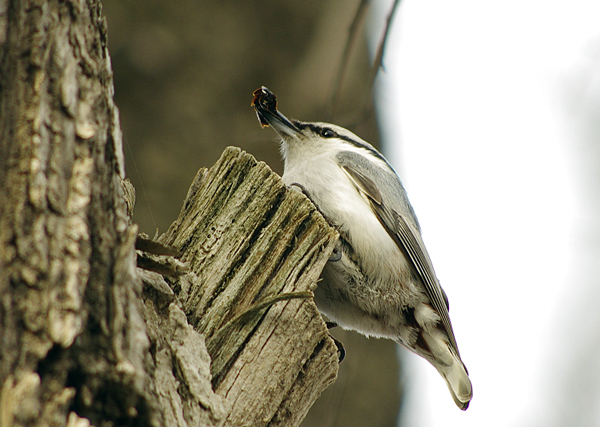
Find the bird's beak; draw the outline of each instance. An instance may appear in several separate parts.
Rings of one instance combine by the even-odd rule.
[[[276,96],[270,91],[266,87],[262,86],[253,93],[254,97],[251,105],[253,106],[260,122],[263,127],[272,126],[275,131],[282,137],[291,137],[302,138],[303,136],[301,130],[282,114],[277,109],[277,103]]]

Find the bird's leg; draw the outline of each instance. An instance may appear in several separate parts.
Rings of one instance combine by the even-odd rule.
[[[329,334],[338,349],[338,363],[341,363],[344,359],[346,354],[345,349],[342,343],[330,334]],[[338,324],[332,321],[326,321],[325,323],[328,329],[328,330],[338,326]]]
[[[330,336],[334,342],[338,350],[338,363],[340,363],[344,360],[346,353],[345,349],[342,343],[338,340],[332,336],[330,334]]]
[[[339,238],[328,261],[330,262],[334,262],[339,261],[342,257],[342,253],[341,242]]]

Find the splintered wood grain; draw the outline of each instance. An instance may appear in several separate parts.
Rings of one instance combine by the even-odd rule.
[[[223,397],[228,417],[225,425],[247,426],[276,425],[297,425],[315,400],[337,375],[337,348],[331,339],[311,297],[321,272],[333,249],[338,235],[326,222],[308,199],[297,191],[287,189],[279,177],[265,165],[239,149],[229,147],[211,169],[199,172],[191,186],[179,217],[159,240],[178,248],[198,280],[191,284],[180,281],[173,284],[191,324],[206,337],[215,391]]]

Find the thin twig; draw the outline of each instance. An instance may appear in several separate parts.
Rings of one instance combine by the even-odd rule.
[[[386,24],[380,41],[376,53],[371,72],[370,80],[363,98],[362,109],[361,107],[362,112],[360,115],[364,118],[368,117],[371,113],[373,106],[372,100],[373,96],[375,81],[380,69],[384,69],[383,60],[385,49],[391,29],[391,25],[395,12],[400,4],[400,0],[395,0],[386,19]]]
[[[364,19],[369,0],[361,0],[348,31],[348,35],[342,57],[335,80],[331,86],[333,87],[327,105],[327,114],[331,116],[330,119],[332,119],[338,104],[343,82],[348,66],[351,52],[358,35],[358,29]]]
[[[396,10],[401,0],[395,0],[386,20],[386,23],[382,37],[379,43],[375,58],[373,64],[369,86],[372,91],[374,83],[380,68],[384,68],[383,65],[383,58],[386,46],[390,32],[391,23]]]
[[[383,60],[387,43],[391,29],[391,25],[396,11],[400,3],[400,0],[395,0],[386,19],[385,27],[377,49],[370,75],[369,82],[363,97],[364,101],[358,104],[357,112],[346,119],[356,125],[361,123],[369,118],[373,113],[373,106],[371,102],[375,81],[380,69],[384,69]],[[364,18],[366,9],[370,0],[361,0],[348,31],[349,34],[342,57],[335,82],[329,98],[326,114],[329,120],[332,120],[339,100],[343,82],[348,66],[351,52],[357,38],[359,26]]]
[[[274,295],[266,298],[253,305],[237,315],[233,319],[229,320],[226,324],[219,328],[213,336],[209,338],[209,342],[214,340],[219,337],[228,334],[234,326],[245,323],[251,316],[259,314],[261,310],[269,307],[280,301],[285,301],[293,299],[309,299],[314,297],[314,293],[307,291],[297,291],[295,292],[291,292]]]

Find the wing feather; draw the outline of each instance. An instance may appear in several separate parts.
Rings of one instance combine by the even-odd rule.
[[[421,237],[412,209],[408,204],[407,211],[411,221],[407,221],[407,214],[403,215],[390,207],[384,196],[373,180],[366,175],[364,167],[356,163],[352,164],[352,155],[339,157],[338,160],[340,165],[354,183],[358,190],[367,196],[373,211],[388,234],[392,238],[409,262],[416,276],[420,278],[426,293],[433,307],[439,315],[443,326],[448,336],[452,348],[459,357],[458,349],[449,316],[447,298],[439,283],[430,258]]]

